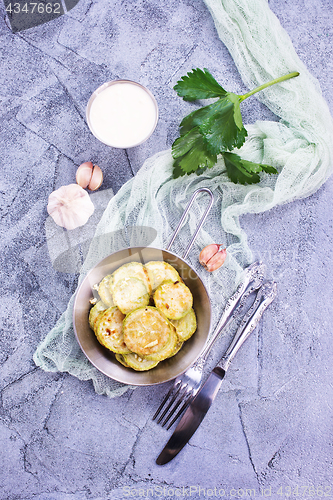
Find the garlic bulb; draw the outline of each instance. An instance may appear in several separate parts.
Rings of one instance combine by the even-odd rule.
[[[71,184],[69,185],[60,187],[49,195],[47,210],[49,214],[53,219],[56,224],[69,230],[74,229],[85,224],[94,211],[94,206],[87,192],[83,188],[76,184]]]

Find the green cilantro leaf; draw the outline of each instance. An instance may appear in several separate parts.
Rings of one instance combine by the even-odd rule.
[[[225,97],[218,99],[214,104],[210,105],[211,109],[210,116],[203,120],[200,126],[200,131],[207,141],[209,150],[213,153],[218,154],[224,151],[231,150],[235,148],[240,148],[245,141],[245,137],[247,136],[247,132],[243,124],[239,109],[239,101],[237,100],[235,106],[235,94],[227,93]],[[237,119],[237,124],[235,118],[235,114]]]
[[[180,131],[181,135],[185,135],[188,132],[193,128],[200,126],[204,122],[210,119],[214,115],[215,111],[212,105],[207,105],[196,110],[192,112],[183,119],[180,124]]]
[[[264,171],[270,174],[277,174],[278,172],[274,167],[267,165],[256,163],[246,160],[244,160],[234,153],[223,153],[223,158],[226,166],[227,174],[231,181],[235,183],[246,184],[251,184],[260,182],[259,172]]]
[[[197,68],[187,73],[187,76],[183,76],[180,81],[178,81],[174,88],[180,97],[187,101],[192,101],[200,99],[204,99],[218,97],[225,95],[226,91],[222,88],[205,67],[204,70]]]
[[[233,93],[229,92],[226,95],[225,99],[227,99],[234,104],[233,113],[234,111],[234,120],[237,127],[240,131],[243,127],[243,124],[242,117],[240,109],[240,100],[239,96]]]
[[[262,170],[263,171],[270,174],[278,174],[278,172],[276,168],[269,165],[261,164],[259,164]]]
[[[211,153],[208,149],[204,137],[201,135],[198,127],[197,127],[190,130],[187,134],[176,139],[172,147],[172,154],[176,161],[174,163],[174,174],[178,177],[181,175],[189,174],[199,169],[204,169],[213,167],[216,163],[217,159],[216,155]]]
[[[180,157],[187,153],[195,144],[196,142],[201,136],[200,132],[198,127],[194,127],[186,133],[175,140],[172,146],[172,154],[175,159]]]
[[[186,135],[193,127],[199,127],[201,134],[205,137],[208,148],[213,154],[218,154],[224,151],[231,150],[236,147],[239,148],[244,143],[247,132],[243,125],[240,111],[239,102],[235,94],[226,93],[226,96],[219,99],[215,102],[192,112],[183,119],[180,125],[180,131],[181,135]],[[235,114],[237,121],[235,120]]]
[[[238,155],[229,152],[236,148],[240,148],[244,144],[247,132],[243,124],[240,107],[241,102],[256,93],[270,86],[298,76],[298,72],[290,73],[266,83],[243,95],[238,95],[224,90],[208,71],[195,68],[181,79],[174,88],[184,100],[191,101],[199,99],[218,98],[215,102],[197,109],[185,117],[180,124],[180,137],[173,142],[172,153],[174,160],[173,176],[177,177],[195,172],[199,175],[209,168],[213,167],[217,160],[217,155],[222,154],[225,164],[228,177],[235,183],[248,184],[256,183],[260,181],[259,173],[263,171],[270,174],[278,174],[274,167],[241,159]]]

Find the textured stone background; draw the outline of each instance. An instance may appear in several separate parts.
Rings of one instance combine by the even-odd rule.
[[[246,216],[241,222],[247,231],[254,256],[262,258],[279,285],[279,294],[245,349],[239,353],[206,419],[181,454],[165,467],[155,466],[155,459],[170,434],[150,420],[164,393],[165,387],[139,388],[113,400],[95,394],[92,385],[65,374],[44,373],[33,364],[32,355],[38,343],[53,326],[76,287],[76,276],[54,270],[47,251],[45,229],[47,199],[53,189],[74,181],[76,168],[82,161],[91,160],[99,164],[105,175],[104,188],[115,192],[134,175],[148,156],[172,146],[185,106],[172,89],[178,78],[194,66],[206,67],[229,89],[238,92],[245,90],[231,58],[217,36],[209,13],[201,0],[81,0],[69,13],[47,24],[12,34],[1,2],[0,10],[1,154],[1,292],[0,381],[0,500],[95,500],[149,497],[164,498],[189,494],[195,499],[220,495],[239,498],[252,496],[278,498],[315,498],[333,496],[333,478],[332,297],[332,178],[312,197],[272,210],[266,214]],[[154,135],[142,146],[127,151],[111,149],[100,144],[88,131],[85,121],[85,106],[92,91],[105,81],[117,78],[133,79],[147,85],[159,101],[160,119]],[[333,7],[331,0],[269,0],[269,4],[289,34],[301,59],[320,83],[324,95],[333,113],[332,73]],[[243,107],[244,123],[275,117],[254,98]]]

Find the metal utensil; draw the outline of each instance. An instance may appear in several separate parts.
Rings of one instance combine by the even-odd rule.
[[[226,352],[218,364],[213,370],[204,384],[190,404],[171,437],[159,456],[156,461],[159,466],[167,463],[174,458],[190,439],[202,421],[214,400],[227,370],[231,362],[241,346],[257,325],[264,311],[275,298],[277,288],[276,283],[273,281],[264,284],[259,290],[255,301],[253,305],[245,316],[238,329],[234,338]]]
[[[227,302],[223,313],[213,334],[206,344],[201,354],[195,363],[182,375],[176,378],[153,417],[153,420],[157,419],[157,423],[160,423],[164,427],[169,421],[168,430],[183,412],[195,395],[201,384],[204,366],[208,356],[215,342],[225,327],[236,317],[240,314],[243,304],[248,296],[260,287],[264,279],[265,265],[260,262],[256,262],[245,268],[242,279],[235,292]]]

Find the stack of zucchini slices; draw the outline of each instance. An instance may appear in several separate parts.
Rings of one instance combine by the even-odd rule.
[[[165,261],[151,261],[144,265],[138,262],[132,262],[119,267],[115,272],[104,277],[99,284],[94,287],[98,290],[99,300],[90,310],[89,317],[89,324],[101,344],[115,354],[117,360],[123,365],[138,371],[145,371],[154,368],[159,362],[175,355],[180,349],[185,341],[191,337],[197,328],[196,316],[193,307],[193,297],[191,291],[183,282],[176,269]]]

